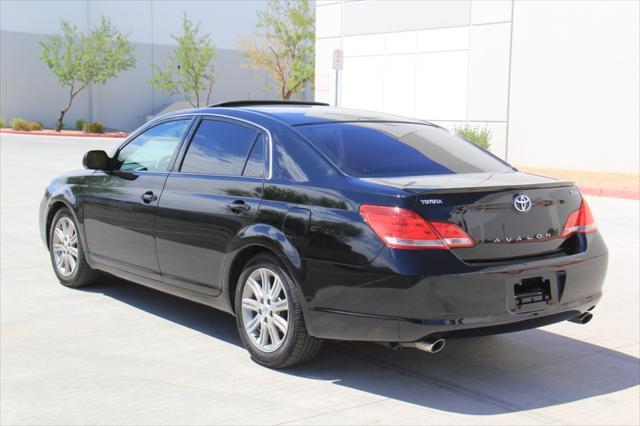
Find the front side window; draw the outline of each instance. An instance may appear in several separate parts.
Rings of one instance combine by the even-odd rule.
[[[419,124],[384,122],[354,122],[308,125],[296,127],[307,139],[321,151],[343,172],[354,177],[382,177],[489,172],[513,172],[512,168],[482,149],[461,138],[435,126]]]
[[[117,159],[119,170],[126,171],[167,171],[172,158],[189,124],[190,119],[185,119],[162,123],[151,128],[142,133],[120,150]]]
[[[241,176],[247,159],[259,133],[245,126],[228,122],[204,119],[200,124],[186,153],[180,172],[193,173],[204,173],[222,175]]]

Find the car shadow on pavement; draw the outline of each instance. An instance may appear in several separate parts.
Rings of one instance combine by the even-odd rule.
[[[194,302],[111,276],[101,279],[96,285],[79,289],[81,290],[96,293],[100,293],[157,316],[232,344],[242,347],[242,342],[235,328],[235,319],[231,315],[205,305]]]
[[[315,380],[328,381],[341,386],[383,397],[444,411],[474,415],[492,415],[531,410],[567,403],[623,390],[640,385],[640,363],[638,358],[610,349],[539,329],[493,336],[448,340],[445,350],[437,354],[428,354],[412,349],[394,351],[379,344],[358,342],[326,342],[317,359],[306,365],[281,371],[282,373]],[[103,294],[155,315],[237,346],[242,345],[232,316],[214,309],[118,279],[110,279],[87,291]]]
[[[462,339],[448,339],[446,350],[437,354],[430,354],[411,349],[396,351],[372,343],[352,342],[333,343],[326,346],[315,365],[300,367],[296,375],[326,380],[333,380],[335,384],[422,406],[450,412],[474,415],[491,415],[525,411],[573,402],[630,388],[640,384],[640,366],[638,358],[616,351],[546,331],[537,329],[517,333]]]

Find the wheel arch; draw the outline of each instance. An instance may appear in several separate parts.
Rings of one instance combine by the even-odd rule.
[[[261,224],[248,227],[242,231],[232,243],[232,249],[223,270],[223,297],[225,297],[229,312],[235,315],[235,293],[240,275],[244,266],[250,259],[261,253],[267,253],[276,257],[296,284],[300,286],[300,279],[304,274],[303,262],[297,249],[291,242],[286,235],[276,228],[268,225]]]
[[[45,227],[45,234],[47,249],[49,249],[50,243],[50,235],[53,219],[59,210],[65,208],[69,210],[74,219],[77,224],[79,223],[76,213],[66,200],[60,198],[50,201],[49,207],[46,218]]]

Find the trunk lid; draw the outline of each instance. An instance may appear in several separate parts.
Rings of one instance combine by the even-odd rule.
[[[428,220],[453,222],[466,231],[475,242],[475,247],[451,249],[462,259],[469,262],[497,261],[513,258],[536,256],[566,251],[565,239],[560,237],[564,225],[570,213],[580,207],[581,196],[574,184],[540,176],[515,172],[511,173],[478,173],[365,179],[368,181],[404,189],[416,195],[416,211]]]

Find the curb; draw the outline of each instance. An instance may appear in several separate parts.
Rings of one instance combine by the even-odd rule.
[[[35,135],[44,136],[53,136],[76,137],[90,137],[113,138],[126,138],[128,135],[128,133],[105,133],[101,134],[93,133],[69,132],[41,131],[20,131],[9,129],[0,129],[0,133],[11,134]]]
[[[640,200],[640,190],[622,189],[607,188],[585,187],[579,187],[582,194],[594,196],[605,197],[619,198],[636,200]]]

